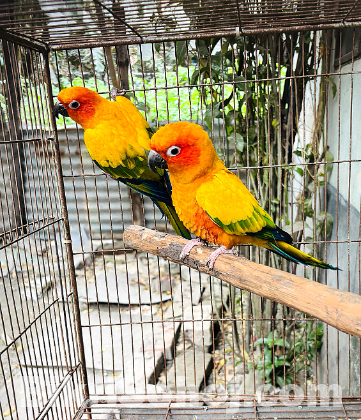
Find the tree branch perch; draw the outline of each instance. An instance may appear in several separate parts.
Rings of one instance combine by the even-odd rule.
[[[217,260],[213,270],[209,270],[205,262],[212,251],[211,247],[199,246],[193,248],[190,255],[182,261],[178,260],[180,253],[187,240],[178,236],[170,235],[133,225],[124,230],[124,241],[126,246],[135,249],[156,255],[176,263],[180,263],[218,278],[238,288],[243,289],[271,300],[311,315],[344,332],[361,337],[361,296],[348,292],[343,291],[272,268],[255,263],[243,258],[230,255],[221,255]]]

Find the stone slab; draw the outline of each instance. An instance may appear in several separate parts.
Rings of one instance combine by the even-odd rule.
[[[201,293],[202,289],[199,287],[199,283],[195,282],[190,282],[189,280],[185,280],[175,286],[172,291],[172,303],[167,309],[164,314],[164,318],[167,319],[180,318],[184,313],[185,309],[199,304],[201,297]]]
[[[80,301],[90,303],[109,303],[123,305],[142,305],[157,304],[161,302],[165,302],[171,299],[170,295],[166,293],[161,294],[150,290],[147,286],[147,281],[138,282],[136,277],[122,273],[115,274],[114,270],[108,270],[105,272],[98,272],[94,277],[94,281],[90,282],[89,276],[86,286],[84,281],[78,281],[78,292]]]
[[[81,312],[81,318],[86,364],[87,368],[98,371],[97,381],[98,385],[106,380],[111,384],[116,377],[116,387],[117,393],[140,392],[144,392],[145,384],[156,381],[168,358],[174,354],[173,346],[179,329],[179,323],[167,322],[160,322],[159,315],[157,319],[149,312],[144,314],[139,306],[128,311],[119,312],[117,307],[103,305],[96,308],[91,308]],[[77,358],[75,330],[72,326],[76,323],[70,314],[60,311],[60,315],[55,315],[47,318],[47,323],[43,320],[42,329],[37,325],[38,339],[34,341],[34,345],[24,348],[24,354],[22,360],[23,366],[50,367],[72,365],[78,362]],[[29,333],[36,337],[35,326],[29,329]]]
[[[185,308],[184,317],[185,320],[194,320],[191,322],[184,322],[184,326],[182,330],[185,339],[192,342],[195,347],[201,351],[203,351],[203,347],[207,352],[211,349],[213,341],[213,322],[208,320],[212,319],[212,309],[211,305],[197,305],[199,306]]]
[[[173,364],[167,372],[167,388],[168,392],[174,391],[178,393],[197,393],[206,385],[208,377],[212,367],[212,356],[208,353],[204,353],[194,348],[195,349],[190,348],[185,351],[185,353],[177,356]]]

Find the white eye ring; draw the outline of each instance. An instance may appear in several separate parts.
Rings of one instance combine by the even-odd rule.
[[[171,146],[167,151],[167,153],[166,151],[167,156],[171,157],[175,157],[176,156],[180,153],[181,149],[180,147],[175,146]]]
[[[73,109],[74,110],[80,107],[80,103],[78,101],[74,100],[69,103],[69,108]]]

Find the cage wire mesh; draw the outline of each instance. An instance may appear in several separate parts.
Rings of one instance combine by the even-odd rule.
[[[126,418],[285,418],[360,419],[360,339],[341,332],[305,314],[225,284],[215,278],[153,256],[125,248],[122,232],[132,222],[161,230],[173,232],[149,198],[131,194],[125,186],[107,176],[94,165],[84,145],[82,129],[66,118],[55,121],[50,110],[60,90],[69,86],[87,86],[109,99],[112,86],[121,88],[155,129],[171,121],[186,120],[201,124],[210,135],[221,159],[240,177],[279,226],[291,233],[298,248],[343,269],[335,273],[291,264],[264,250],[242,247],[239,252],[249,258],[360,295],[360,150],[359,141],[360,54],[359,2],[246,3],[210,2],[131,3],[42,1],[7,3],[0,6],[1,22],[0,76],[1,122],[0,253],[1,269],[0,412],[3,419]]]

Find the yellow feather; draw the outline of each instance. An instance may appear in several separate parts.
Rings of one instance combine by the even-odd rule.
[[[115,168],[118,166],[126,166],[130,169],[135,168],[135,163],[133,159],[137,156],[144,160],[146,156],[145,150],[149,150],[149,135],[146,129],[149,125],[136,108],[129,100],[123,97],[117,97],[116,102],[103,101],[96,114],[98,122],[95,128],[85,130],[84,140],[90,156],[102,166]],[[129,165],[122,163],[127,159],[132,159]]]
[[[222,224],[227,225],[250,218],[254,219],[251,227],[251,231],[255,232],[261,229],[267,223],[257,214],[255,217],[254,212],[255,208],[259,208],[261,213],[264,212],[259,206],[257,201],[247,189],[239,178],[226,170],[221,170],[214,175],[209,181],[203,183],[197,191],[196,198],[199,204],[213,219],[216,218],[222,222]],[[245,233],[244,229],[239,228],[241,234]],[[233,203],[229,207],[224,203]],[[218,192],[215,198],[214,191]]]

